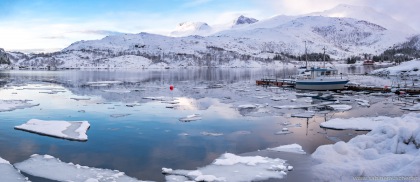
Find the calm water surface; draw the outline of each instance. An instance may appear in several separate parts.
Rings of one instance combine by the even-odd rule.
[[[116,169],[124,172],[129,176],[144,180],[165,181],[161,171],[162,167],[177,169],[193,169],[207,165],[222,154],[226,152],[237,154],[250,153],[268,148],[286,144],[298,143],[310,154],[320,145],[333,143],[339,140],[346,141],[358,134],[362,134],[367,132],[326,130],[319,127],[319,123],[331,118],[342,117],[347,118],[355,116],[398,115],[402,113],[398,108],[386,107],[382,99],[369,98],[374,104],[369,108],[356,108],[347,112],[336,112],[332,114],[319,114],[310,119],[289,117],[292,112],[303,112],[303,110],[285,110],[273,111],[272,109],[244,110],[239,111],[235,106],[239,104],[253,103],[262,100],[252,96],[259,94],[256,90],[274,95],[289,95],[295,91],[255,87],[255,80],[268,75],[275,75],[279,77],[285,74],[284,70],[260,69],[181,69],[175,70],[104,71],[1,71],[0,76],[4,83],[0,91],[1,99],[28,99],[40,106],[0,113],[0,156],[12,163],[21,162],[33,154],[48,154],[59,158],[63,161],[98,168]],[[64,120],[68,121],[87,120],[92,125],[87,133],[89,141],[83,142],[72,141],[39,135],[13,129],[14,126],[19,125],[33,118],[47,120]],[[165,108],[169,104],[142,98],[151,96],[177,99],[180,102],[175,109]],[[279,153],[277,157],[289,160],[292,165],[306,166],[296,161],[307,157]],[[282,130],[284,121],[303,126],[288,129],[294,133],[286,135],[276,135],[275,133]],[[180,123],[179,118],[198,113],[202,115],[202,120]],[[90,86],[86,83],[95,81],[121,81],[122,83],[98,86]],[[372,68],[359,67],[342,70],[352,73],[363,73]],[[299,175],[299,169],[290,173],[287,180],[305,179],[293,176],[293,172]],[[223,84],[224,88],[202,89],[212,84]],[[222,133],[222,136],[205,136],[201,132]],[[132,90],[128,93],[119,93],[114,90]],[[175,85],[175,90],[170,92],[169,84]],[[59,90],[56,94],[44,93],[52,90]],[[90,98],[90,100],[76,100],[71,98]],[[30,178],[34,181],[43,181],[43,179]],[[288,75],[295,71],[286,69]]]

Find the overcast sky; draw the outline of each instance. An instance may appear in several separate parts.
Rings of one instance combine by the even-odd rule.
[[[0,0],[0,47],[10,51],[18,50],[26,52],[53,51],[62,49],[76,41],[98,39],[108,35],[113,35],[121,33],[135,33],[144,32],[166,34],[174,30],[178,23],[188,21],[199,21],[206,22],[211,25],[230,22],[239,15],[243,15],[259,19],[265,19],[277,15],[296,15],[326,10],[342,3],[354,5],[369,6],[376,10],[387,14],[407,24],[420,32],[420,15],[417,11],[420,6],[420,0]]]

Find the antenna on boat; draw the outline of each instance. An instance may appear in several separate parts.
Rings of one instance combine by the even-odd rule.
[[[324,51],[323,54],[323,66],[325,69],[325,49],[326,51],[325,45],[322,50]]]

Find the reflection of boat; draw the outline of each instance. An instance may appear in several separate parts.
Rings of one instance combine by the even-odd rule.
[[[363,63],[363,65],[374,65],[374,61],[370,60],[365,60]]]
[[[304,73],[299,76],[301,77],[297,79],[295,83],[295,88],[297,89],[310,90],[336,90],[343,89],[345,84],[349,82],[349,80],[347,79],[343,79],[342,77],[338,78],[333,77],[337,76],[338,70],[330,68],[309,68],[311,69],[307,69]]]

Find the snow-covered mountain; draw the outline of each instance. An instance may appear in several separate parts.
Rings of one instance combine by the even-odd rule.
[[[114,35],[106,37],[100,40],[82,41],[76,42],[59,52],[49,54],[35,55],[18,61],[19,65],[39,67],[62,67],[71,68],[90,67],[113,68],[127,67],[132,68],[143,68],[189,66],[245,66],[266,65],[273,62],[273,57],[277,54],[300,55],[304,53],[306,41],[309,53],[320,53],[325,46],[327,54],[336,59],[340,59],[365,53],[377,55],[390,47],[408,41],[412,35],[408,32],[396,29],[389,25],[385,27],[366,20],[349,18],[322,16],[287,16],[281,15],[264,20],[256,21],[251,18],[239,17],[236,22],[240,24],[216,33],[207,23],[182,23],[177,29],[176,34],[195,35],[177,37],[152,34],[147,33]],[[341,5],[327,12],[331,13],[345,7],[347,11],[356,14],[357,9],[367,17],[374,17],[379,13],[358,7]],[[199,36],[200,32],[211,34],[207,36]]]
[[[5,49],[0,48],[0,64],[6,64],[10,61],[9,60],[7,56],[7,53],[3,50]]]
[[[345,17],[363,20],[377,24],[387,29],[390,29],[396,31],[400,31],[404,33],[413,34],[419,33],[412,28],[404,23],[400,22],[395,19],[384,13],[379,12],[370,7],[362,6],[357,6],[345,4],[340,4],[333,8],[322,12],[311,13],[307,16],[314,16],[337,17]]]
[[[214,32],[213,31],[211,27],[206,23],[202,22],[182,22],[184,23],[180,23],[176,28],[175,31],[171,32],[170,36],[182,37],[180,36],[197,35],[205,36],[210,34]]]

